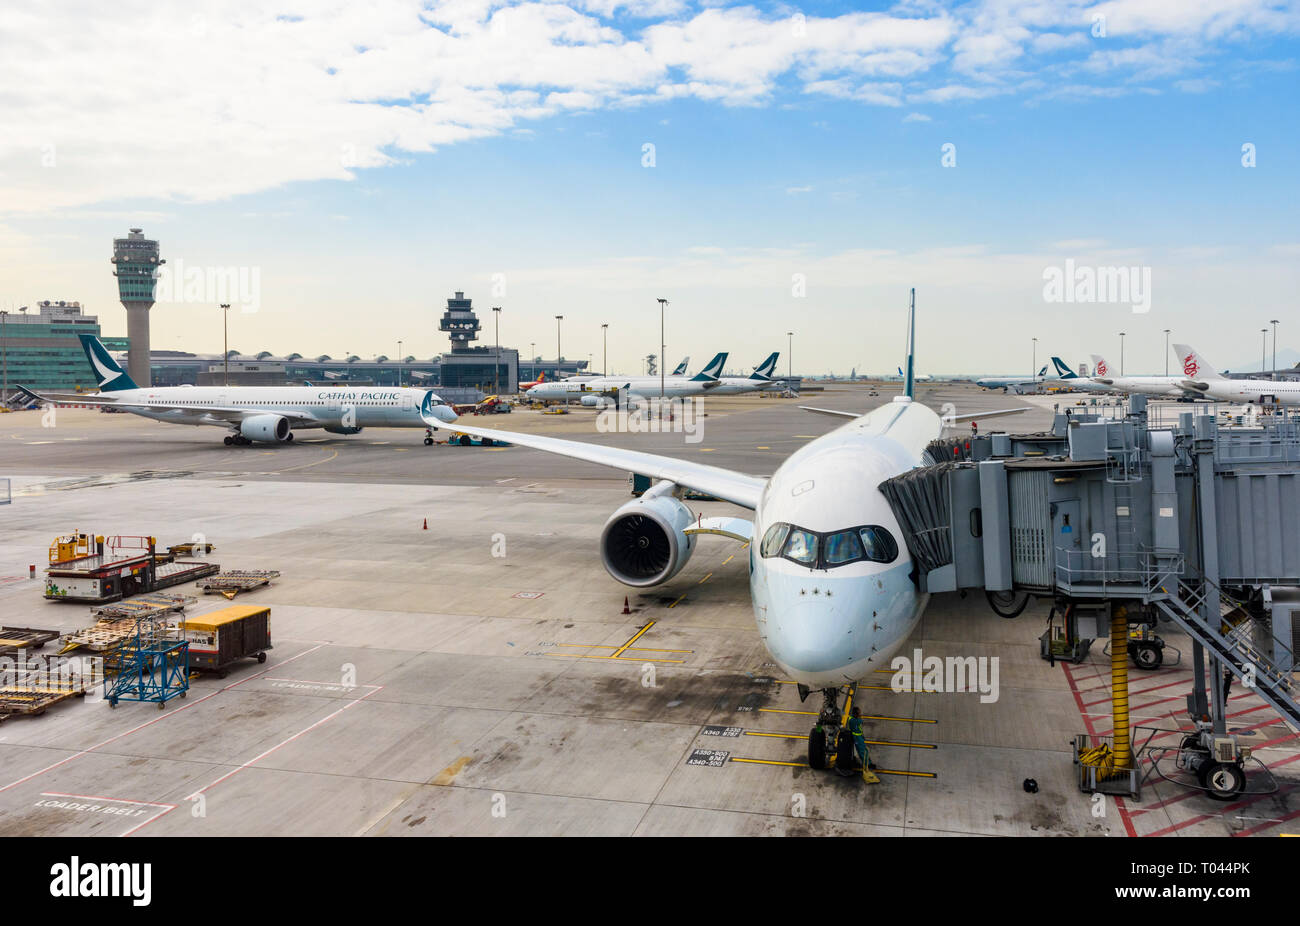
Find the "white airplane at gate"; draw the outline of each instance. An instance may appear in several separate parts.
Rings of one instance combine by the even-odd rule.
[[[621,506],[606,522],[598,545],[603,564],[614,580],[639,589],[670,581],[688,564],[700,533],[720,534],[749,544],[750,593],[758,632],[773,661],[806,692],[820,689],[824,703],[809,746],[810,765],[824,768],[828,751],[846,749],[837,704],[839,686],[857,682],[888,663],[914,629],[928,600],[911,578],[913,563],[891,508],[879,486],[885,480],[925,463],[926,448],[948,424],[1023,412],[1022,408],[944,418],[914,400],[914,290],[903,395],[865,414],[809,409],[850,419],[788,457],[769,479],[665,456],[557,438],[427,420],[428,426],[515,444],[640,474],[660,480],[640,497]],[[737,517],[698,518],[680,498],[689,488],[753,511],[752,519]]]

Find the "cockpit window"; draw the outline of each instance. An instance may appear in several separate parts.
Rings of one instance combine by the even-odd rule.
[[[766,533],[762,542],[760,550],[761,556],[768,558],[779,554],[791,527],[786,523],[778,523],[771,526]]]
[[[812,566],[816,564],[818,555],[819,537],[815,533],[797,528],[792,528],[784,552],[785,557],[802,564]]]
[[[860,559],[864,557],[863,546],[856,530],[847,530],[827,535],[825,539],[825,557],[827,565],[839,565]]]
[[[860,535],[866,551],[866,558],[877,562],[886,563],[891,562],[897,558],[898,552],[897,544],[890,533],[882,527],[876,526],[868,526],[860,529]]]
[[[856,562],[869,561],[883,563],[893,562],[898,556],[898,546],[889,531],[878,525],[870,525],[823,533],[811,531],[785,523],[770,525],[764,536],[758,552],[765,558],[779,556],[813,569],[827,569]]]

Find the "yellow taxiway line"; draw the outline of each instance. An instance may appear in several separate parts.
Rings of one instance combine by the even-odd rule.
[[[729,757],[728,761],[751,764],[761,764],[777,766],[801,768],[811,768],[807,763],[737,757]],[[936,773],[898,770],[891,770],[876,768],[875,773],[882,775],[888,775],[929,778],[934,779],[938,777]]]

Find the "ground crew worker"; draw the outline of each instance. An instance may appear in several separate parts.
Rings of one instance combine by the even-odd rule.
[[[854,740],[855,749],[861,760],[864,780],[870,783],[878,783],[879,779],[871,772],[877,767],[870,761],[860,711],[857,706],[852,706],[850,713],[850,719],[848,725],[848,729]]]

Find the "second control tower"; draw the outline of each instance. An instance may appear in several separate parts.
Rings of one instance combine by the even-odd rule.
[[[447,308],[440,322],[440,330],[448,333],[451,341],[452,353],[461,353],[471,349],[471,342],[478,339],[480,323],[472,308],[472,300],[465,297],[463,291],[456,291],[454,297],[447,299]]]
[[[160,259],[158,241],[144,238],[141,228],[131,228],[128,237],[114,239],[114,251],[112,261],[118,282],[119,297],[127,313],[128,357],[127,372],[139,387],[151,386],[150,369],[150,327],[149,312],[155,301],[156,271],[165,261]]]

